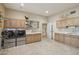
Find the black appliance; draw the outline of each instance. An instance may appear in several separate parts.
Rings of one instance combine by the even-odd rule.
[[[22,45],[25,44],[25,38],[26,34],[25,30],[21,29],[23,30],[17,29],[4,29],[1,34],[2,36],[2,48],[6,48],[13,47],[18,45]],[[21,43],[22,40],[23,43]],[[20,41],[21,44],[19,44]]]
[[[16,38],[15,37],[15,32],[12,30],[3,30],[1,34],[3,38],[8,39]]]
[[[25,30],[16,30],[16,34],[17,38],[21,37],[25,37],[26,35],[26,34]]]

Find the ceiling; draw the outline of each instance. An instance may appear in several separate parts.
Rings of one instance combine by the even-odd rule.
[[[4,4],[6,8],[8,8],[15,9],[20,11],[31,12],[32,13],[41,15],[46,16],[55,15],[53,14],[58,13],[66,9],[79,5],[79,4],[75,3],[24,3],[24,6],[22,8],[20,3],[6,3]],[[45,13],[45,11],[48,11],[48,13]]]

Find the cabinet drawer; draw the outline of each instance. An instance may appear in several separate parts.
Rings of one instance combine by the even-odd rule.
[[[10,43],[15,42],[15,39],[6,39],[5,38],[4,43]]]
[[[5,43],[4,46],[4,48],[8,48],[16,46],[15,45],[15,43]]]
[[[25,43],[25,39],[24,41],[19,41],[17,42],[17,46],[22,45],[26,44]]]
[[[79,38],[75,36],[76,37],[71,37],[71,46],[78,47],[79,47]]]
[[[27,35],[26,38],[26,43],[31,43],[39,41],[41,41],[41,34],[29,34],[31,35]]]
[[[71,39],[69,35],[67,36],[65,36],[65,44],[70,45],[71,45]]]
[[[23,38],[17,38],[17,41],[25,41],[26,37],[21,37]]]

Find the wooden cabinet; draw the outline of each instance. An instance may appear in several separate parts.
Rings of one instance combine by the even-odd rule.
[[[41,41],[41,34],[30,34],[26,36],[26,44],[35,42],[40,41]]]
[[[68,19],[67,21],[66,19],[66,26],[73,26],[73,20],[72,19]]]
[[[59,28],[66,28],[68,25],[68,27],[75,26],[79,26],[79,17],[75,17],[73,18],[69,18],[56,21],[56,27]]]
[[[79,47],[79,37],[77,36],[71,36],[71,46],[78,47]]]
[[[4,28],[15,28],[16,26],[16,21],[14,20],[4,20]]]
[[[58,20],[56,23],[57,28],[66,28],[67,24],[68,23],[64,20]]]
[[[73,21],[73,26],[79,26],[79,18],[74,18]]]
[[[79,49],[79,36],[73,35],[63,34],[59,33],[55,33],[55,40],[61,43],[63,43],[71,46],[78,47]]]
[[[4,20],[0,20],[0,28],[3,28],[4,26]]]
[[[59,39],[59,33],[55,33],[55,40],[58,41]]]
[[[20,28],[25,28],[25,20],[17,20],[17,27]]]
[[[4,20],[4,28],[25,28],[25,20]]]
[[[64,43],[64,35],[59,33],[55,33],[55,40],[59,42]]]
[[[5,8],[1,3],[0,6],[0,16],[1,14],[4,18],[5,14]]]
[[[5,17],[5,8],[1,3],[0,5],[0,15],[3,17]],[[0,28],[3,28],[4,26],[4,19],[0,20]]]
[[[71,39],[70,35],[65,35],[64,38],[64,43],[68,45],[71,45]]]
[[[8,28],[9,27],[10,29],[11,23],[10,21],[12,20],[4,20],[4,28]]]
[[[56,23],[56,27],[59,28],[63,27],[62,26],[61,21],[57,21]]]
[[[62,43],[64,43],[64,35],[62,34],[59,35],[59,40],[58,41]]]

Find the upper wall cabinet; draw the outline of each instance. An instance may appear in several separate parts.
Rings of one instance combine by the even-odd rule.
[[[4,28],[25,28],[25,20],[4,20]]]
[[[26,20],[16,20],[17,24],[16,22],[16,28],[25,28],[26,25],[25,24]]]
[[[65,28],[66,26],[66,21],[64,20],[58,20],[56,23],[56,27],[59,28]]]
[[[5,16],[5,8],[1,3],[0,6],[0,16],[1,14],[4,18]]]
[[[4,20],[2,19],[1,21],[1,17],[5,17],[5,8],[1,3],[0,6],[0,28],[3,28],[4,26]]]
[[[69,18],[61,20],[58,20],[56,23],[56,27],[59,28],[64,28],[73,26],[76,27],[74,26],[79,26],[79,17],[72,17],[74,18]]]

